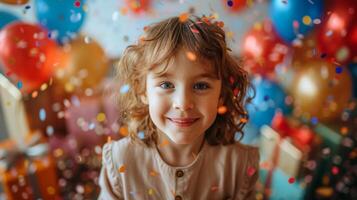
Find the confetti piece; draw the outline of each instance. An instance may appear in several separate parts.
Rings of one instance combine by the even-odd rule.
[[[340,131],[342,135],[346,135],[347,134],[349,130],[348,127],[344,127],[346,126],[340,128],[342,129]]]
[[[25,8],[26,9],[30,9],[32,7],[30,5],[26,5]]]
[[[321,23],[321,20],[317,18],[318,19],[314,19],[313,22],[313,23],[317,25]]]
[[[155,171],[153,169],[150,173],[151,176],[157,176],[159,174]]]
[[[312,21],[313,20],[309,17],[311,16],[304,16],[303,19],[303,23],[306,25],[310,25]]]
[[[18,89],[20,89],[24,86],[23,85],[22,81],[18,81],[17,86]]]
[[[93,122],[89,124],[88,129],[90,130],[94,130],[95,126],[96,126],[95,123],[93,123]]]
[[[312,117],[311,119],[311,123],[314,125],[316,125],[318,122],[318,118],[316,117]]]
[[[141,131],[138,133],[138,137],[141,139],[144,139],[145,137],[145,135],[143,131]]]
[[[195,61],[196,59],[196,55],[193,53],[189,51],[186,52],[186,57],[191,61]]]
[[[329,30],[324,34],[328,37],[330,37],[333,33],[333,31],[331,30]]]
[[[289,2],[286,0],[282,0],[282,3],[287,4]]]
[[[293,22],[293,27],[294,29],[298,29],[299,27],[299,22],[295,20]]]
[[[199,31],[197,29],[193,28],[190,26],[190,30],[194,33],[199,33]]]
[[[234,81],[234,79],[231,75],[229,78],[229,80],[231,85],[233,85]]]
[[[334,191],[333,188],[329,187],[320,187],[316,189],[316,194],[320,195],[318,196],[326,197],[330,197],[332,196]]]
[[[225,106],[219,106],[218,110],[218,114],[225,114],[227,111],[227,107]]]
[[[338,50],[336,53],[336,59],[339,61],[343,61],[347,59],[350,54],[350,51],[348,47],[344,46],[345,47],[342,47],[339,49]]]
[[[124,127],[120,127],[119,132],[122,136],[127,136],[128,135],[128,131],[127,127],[123,126]]]
[[[247,170],[248,177],[249,175],[250,177],[254,175],[256,171],[257,170],[253,167],[249,166]]]
[[[104,122],[106,118],[105,114],[101,112],[102,113],[98,113],[97,117],[96,115],[96,120],[99,122]]]
[[[125,171],[125,166],[123,165],[121,166],[120,166],[118,170],[120,173],[124,173]]]
[[[337,175],[339,172],[339,168],[335,166],[333,167],[332,168],[332,173],[333,175]]]
[[[128,92],[130,88],[131,87],[127,84],[123,85],[120,89],[120,93],[123,94]]]
[[[160,145],[162,147],[163,147],[169,144],[169,141],[166,139],[164,139]]]
[[[128,12],[128,8],[127,7],[123,7],[120,9],[120,13],[123,15],[126,15]]]
[[[41,121],[45,121],[46,117],[46,112],[44,108],[41,108],[39,112],[39,118]]]
[[[56,191],[52,186],[48,186],[50,187],[47,187],[47,193],[51,195],[54,195]]]
[[[179,20],[182,24],[183,23],[187,21],[189,17],[189,13],[183,13],[179,15]]]
[[[239,94],[239,89],[237,88],[236,87],[233,91],[233,95],[236,96]]]
[[[153,195],[154,194],[154,190],[153,189],[149,189],[148,192],[149,195]]]
[[[46,134],[49,136],[53,135],[54,131],[54,128],[51,126],[47,126],[46,129]]]
[[[341,67],[336,67],[336,70],[335,70],[337,74],[341,74],[343,70],[343,68]]]
[[[81,3],[80,1],[76,0],[74,3],[75,8],[76,7],[80,7]]]
[[[245,123],[249,122],[248,121],[246,118],[242,118],[241,117],[240,122]]]
[[[264,101],[268,101],[269,100],[269,96],[267,95],[264,96]]]
[[[233,38],[234,34],[234,32],[230,31],[228,31],[226,35],[227,35],[227,38]]]
[[[288,179],[289,184],[290,183],[291,184],[295,182],[295,178],[291,177]]]

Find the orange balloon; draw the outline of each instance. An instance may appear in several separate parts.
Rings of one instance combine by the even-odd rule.
[[[28,3],[28,0],[0,0],[1,3],[11,4],[16,5],[20,5]]]
[[[14,74],[19,81],[23,82],[23,90],[28,92],[37,88],[43,83],[48,81],[57,67],[60,66],[63,60],[62,53],[54,40],[48,38],[46,30],[39,26],[22,22],[15,22],[10,24],[9,24],[2,29],[0,33],[0,59],[6,70]],[[10,78],[15,79],[15,76]]]
[[[303,61],[298,64],[303,65],[296,67],[300,70],[295,77],[292,86],[292,95],[295,105],[295,114],[306,116],[309,118],[316,117],[320,121],[328,121],[333,120],[339,117],[348,102],[352,96],[352,82],[350,73],[347,68],[336,66],[331,63],[318,59],[310,59],[312,60]]]
[[[61,82],[67,92],[71,92],[76,89],[81,89],[92,88],[98,85],[106,75],[108,71],[109,61],[100,45],[92,39],[82,37],[78,37],[78,38],[74,40],[67,44],[63,47],[68,57],[68,60],[66,66],[62,68],[59,68],[56,72],[56,79]]]

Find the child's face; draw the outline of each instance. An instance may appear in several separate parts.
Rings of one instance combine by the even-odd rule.
[[[184,50],[180,50],[177,55],[168,66],[167,70],[162,77],[158,77],[154,72],[161,70],[161,66],[156,67],[154,70],[148,73],[147,78],[146,90],[147,94],[147,101],[149,105],[149,113],[152,120],[161,133],[165,133],[170,140],[178,144],[190,144],[207,130],[213,123],[216,117],[220,94],[221,84],[221,80],[216,79],[213,68],[197,61],[191,61],[187,58]]]

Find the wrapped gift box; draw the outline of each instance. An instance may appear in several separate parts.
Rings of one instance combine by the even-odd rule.
[[[54,160],[48,150],[48,144],[44,143],[41,143],[30,146],[22,150],[18,150],[14,142],[4,142],[0,144],[2,155],[0,158],[0,180],[6,199],[10,200],[25,199],[59,199],[59,191],[55,165]]]
[[[21,147],[23,145],[23,141],[26,135],[30,132],[26,116],[25,108],[22,100],[22,96],[20,91],[4,76],[0,73],[0,141],[2,141],[10,139],[14,141],[16,145]]]
[[[262,160],[265,160],[269,162],[273,162],[274,157],[276,156],[276,167],[280,168],[283,171],[289,176],[298,179],[302,178],[308,174],[305,165],[306,161],[309,160],[314,159],[315,152],[310,150],[312,148],[299,148],[299,146],[294,143],[292,137],[282,137],[279,133],[270,127],[265,125],[261,129],[260,147],[262,150]],[[315,147],[319,146],[319,143],[313,143],[309,145],[313,145]]]

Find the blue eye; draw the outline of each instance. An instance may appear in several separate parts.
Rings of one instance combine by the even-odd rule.
[[[210,88],[209,84],[202,82],[198,83],[197,82],[194,86],[194,89],[201,90],[205,90]],[[160,83],[159,87],[163,89],[173,89],[174,87],[172,83],[168,82],[164,82]]]
[[[166,87],[162,87],[163,85],[166,86],[172,84],[168,82],[164,82],[160,84],[160,87],[164,89],[170,89]]]
[[[205,90],[209,88],[210,88],[208,84],[206,83],[200,82],[202,83],[199,83],[195,84],[194,89]]]

